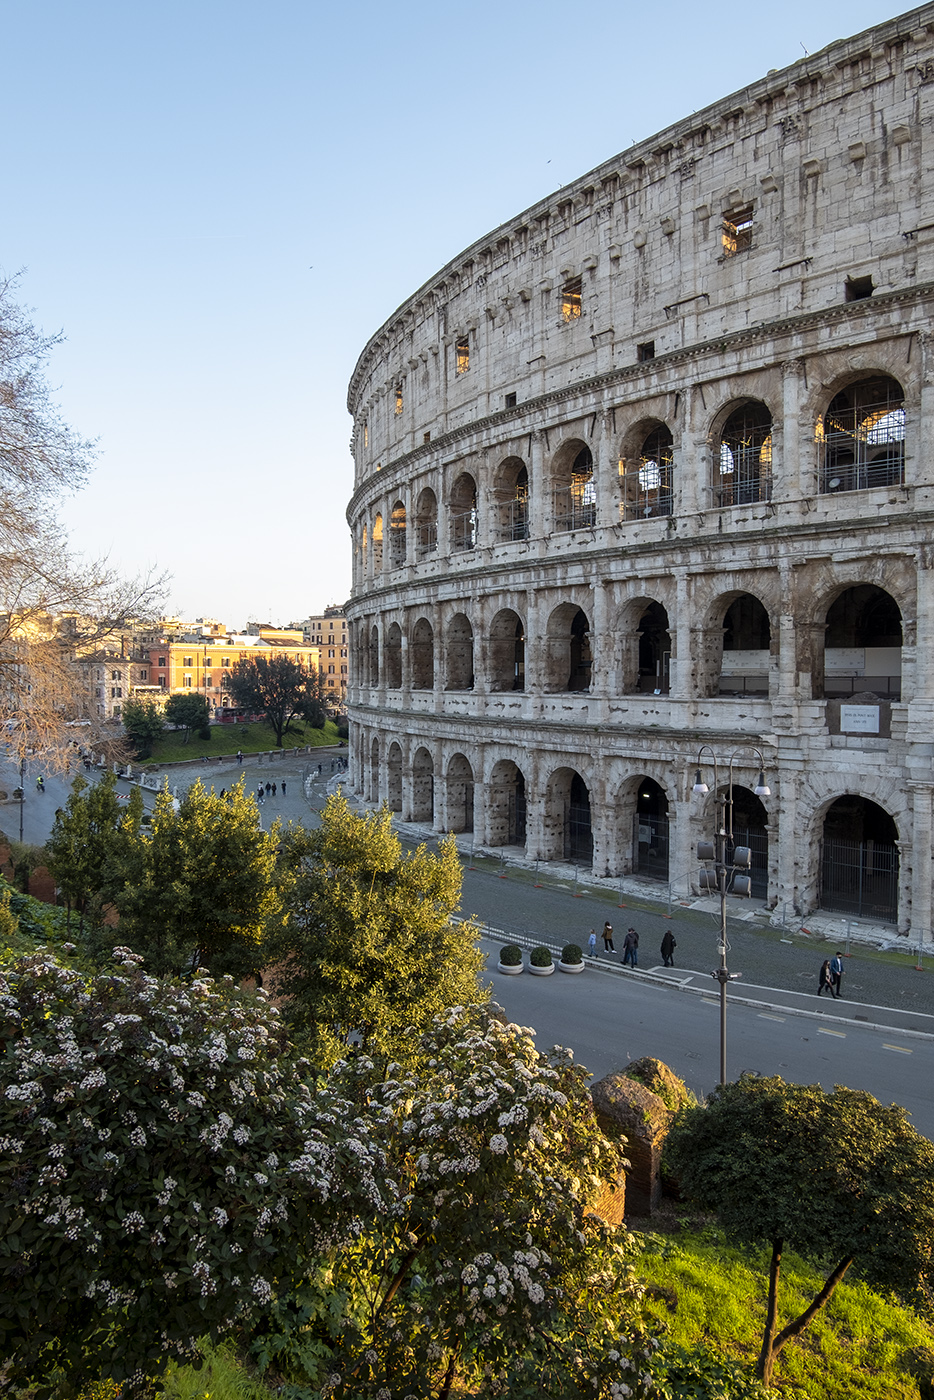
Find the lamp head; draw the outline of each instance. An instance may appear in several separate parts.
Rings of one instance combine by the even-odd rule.
[[[692,790],[695,794],[702,795],[706,795],[709,791],[708,786],[702,779],[699,767],[696,771],[695,781]]]
[[[769,786],[765,783],[764,771],[760,770],[754,792],[757,797],[763,797],[772,795]]]

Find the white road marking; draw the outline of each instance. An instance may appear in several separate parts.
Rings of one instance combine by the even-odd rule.
[[[768,1013],[759,1013],[759,1019],[767,1019],[778,1022],[783,1022],[787,1019],[782,1016],[775,1015]]]

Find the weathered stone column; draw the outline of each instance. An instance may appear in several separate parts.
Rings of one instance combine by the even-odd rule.
[[[693,600],[689,577],[683,569],[676,572],[676,612],[674,618],[669,618],[669,629],[674,655],[671,662],[670,683],[670,694],[673,699],[684,700],[695,698],[693,680],[691,615]]]
[[[911,925],[912,943],[923,939],[927,944],[934,936],[932,905],[932,875],[934,871],[934,823],[932,819],[932,805],[934,801],[934,786],[929,782],[917,782],[912,785],[913,818],[911,902]]]

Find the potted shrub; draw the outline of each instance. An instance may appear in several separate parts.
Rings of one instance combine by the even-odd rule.
[[[523,971],[523,960],[522,951],[518,945],[510,944],[501,948],[499,958],[498,971],[506,975],[517,975]]]
[[[551,975],[554,971],[554,964],[551,951],[547,946],[540,946],[533,949],[530,958],[529,969],[532,974],[540,976]]]
[[[573,974],[584,971],[583,950],[577,945],[572,943],[564,946],[558,966],[562,972]]]

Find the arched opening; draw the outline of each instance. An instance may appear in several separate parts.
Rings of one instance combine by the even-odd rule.
[[[744,846],[750,848],[751,862],[749,873],[751,877],[751,896],[758,899],[766,899],[768,894],[768,849],[767,814],[761,799],[750,790],[734,783],[732,790],[732,845],[728,840],[726,844],[727,860],[731,860],[734,846]],[[728,796],[728,787],[720,790],[723,796]]]
[[[450,622],[447,633],[446,656],[446,690],[451,691],[468,691],[473,689],[474,681],[473,648],[473,634],[471,625],[465,614],[456,614]]]
[[[720,670],[719,693],[723,695],[768,694],[771,634],[768,612],[758,598],[749,594],[741,594],[732,601],[724,614],[723,625],[723,646]]]
[[[387,803],[391,811],[402,812],[402,751],[399,743],[393,742],[389,748],[387,766]]]
[[[433,824],[434,816],[434,786],[433,763],[431,756],[427,749],[422,747],[417,750],[413,760],[412,771],[412,821]]]
[[[431,690],[434,685],[434,647],[433,630],[428,620],[421,617],[414,625],[410,647],[411,669],[411,685],[413,690]]]
[[[494,616],[490,631],[489,662],[490,667],[489,686],[490,691],[522,691],[525,687],[525,638],[523,622],[512,609],[503,609]]]
[[[383,520],[382,515],[378,513],[374,519],[372,538],[372,565],[374,575],[379,573],[383,566]]]
[[[529,481],[527,468],[520,458],[508,458],[500,465],[494,497],[496,538],[506,541],[523,540],[529,538]]]
[[[509,846],[526,847],[526,796],[524,775],[512,760],[501,760],[494,766],[488,787],[489,801],[487,842],[492,846]]]
[[[455,754],[448,764],[446,785],[447,813],[446,828],[456,833],[474,831],[474,779],[471,765],[463,754]]]
[[[893,702],[901,698],[901,650],[903,638],[901,612],[894,598],[884,590],[872,585],[858,585],[844,591],[829,608],[826,619],[824,665],[824,695],[833,698],[843,698],[857,693],[870,691]]]
[[[670,516],[673,511],[673,437],[666,425],[658,424],[643,440],[640,450],[632,461],[621,461],[619,467],[622,478],[622,514],[624,520],[637,520],[657,516]]]
[[[651,778],[644,777],[639,780],[637,791],[633,838],[634,867],[635,873],[667,882],[669,873],[669,806],[667,797],[660,785]]]
[[[589,691],[592,669],[589,622],[583,610],[573,604],[562,604],[552,612],[547,627],[544,687],[547,692]]]
[[[379,740],[374,737],[371,743],[370,754],[369,780],[367,790],[367,800],[374,802],[379,802],[379,763],[380,749]]]
[[[388,629],[385,650],[386,684],[389,689],[399,689],[402,685],[402,638],[401,629],[398,623],[392,622]]]
[[[390,568],[395,569],[402,567],[406,561],[406,511],[405,506],[401,501],[397,501],[393,506],[390,518],[389,551]]]
[[[719,436],[716,451],[714,488],[717,504],[723,507],[767,501],[771,495],[772,444],[772,415],[764,403],[749,400],[730,415]]]
[[[468,473],[462,473],[455,481],[450,500],[451,520],[451,548],[455,551],[473,550],[477,545],[478,533],[477,488],[473,476]]]
[[[555,474],[554,505],[555,531],[560,532],[593,527],[596,522],[596,495],[592,454],[590,448],[584,444],[568,444],[561,450],[560,459],[563,465]]]
[[[661,604],[653,601],[641,616],[638,626],[638,690],[643,693],[668,694],[670,686],[671,641],[667,611]]]
[[[816,438],[820,454],[820,492],[830,494],[902,483],[904,476],[905,423],[904,393],[900,384],[889,376],[875,376],[848,385],[835,396],[816,426]]]
[[[419,495],[416,508],[416,557],[420,560],[437,551],[437,501],[434,491],[429,488],[424,488]]]
[[[373,625],[370,632],[368,655],[369,685],[374,688],[379,685],[379,631],[377,626]]]
[[[833,802],[824,816],[821,867],[821,907],[854,916],[897,923],[899,867],[898,832],[894,819],[874,802],[855,795],[845,795]]]
[[[593,850],[590,797],[588,788],[582,777],[573,769],[564,766],[551,775],[546,791],[543,833],[544,859],[565,860],[580,865],[592,864]]]

